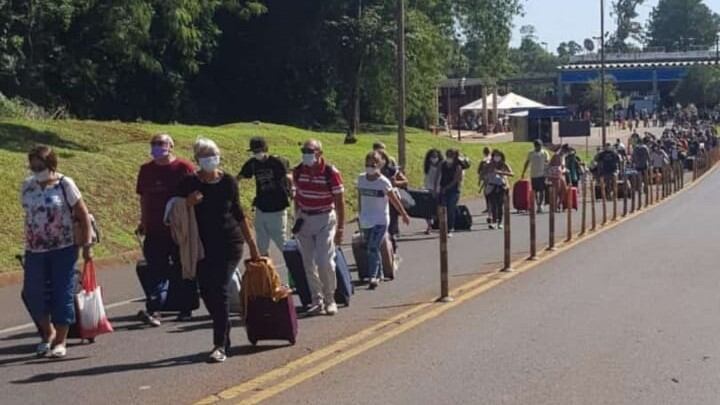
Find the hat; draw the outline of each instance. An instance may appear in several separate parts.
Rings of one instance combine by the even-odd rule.
[[[257,136],[259,137],[252,137],[250,141],[250,145],[248,151],[251,152],[257,150],[263,150],[267,149],[267,144],[266,140],[262,137]]]

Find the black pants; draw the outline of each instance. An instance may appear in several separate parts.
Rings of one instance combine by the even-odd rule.
[[[172,275],[174,269],[171,263],[179,264],[179,258],[178,249],[169,235],[147,234],[144,240],[143,247],[143,254],[147,263],[149,270],[148,274],[149,286],[146,299],[146,309],[148,313],[152,313],[160,311],[166,302],[169,285],[169,279]]]
[[[230,344],[229,300],[228,295],[229,285],[234,271],[241,259],[242,255],[207,255],[207,258],[199,262],[198,267],[198,279],[201,296],[210,315],[213,325],[213,343],[215,347],[228,348]]]
[[[500,187],[496,187],[493,191],[489,196],[491,203],[490,202],[491,212],[491,216],[495,221],[496,223],[501,224],[503,220],[504,205],[505,195],[505,189]]]

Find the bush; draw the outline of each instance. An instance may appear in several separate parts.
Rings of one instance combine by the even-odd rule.
[[[0,93],[0,118],[6,118],[36,120],[67,118],[66,108],[62,107],[57,108],[54,113],[50,113],[45,109],[29,100],[18,97],[15,97],[11,99]]]

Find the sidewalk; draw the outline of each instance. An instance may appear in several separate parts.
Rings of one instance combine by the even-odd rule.
[[[72,398],[77,402],[113,404],[140,403],[173,403],[197,400],[293,360],[386,319],[419,302],[425,302],[440,294],[439,247],[437,234],[424,235],[425,221],[413,220],[410,227],[403,228],[399,250],[402,261],[396,280],[382,284],[375,292],[359,286],[349,308],[342,308],[337,316],[301,319],[298,343],[294,346],[264,342],[257,348],[249,346],[243,328],[235,327],[232,332],[233,356],[222,366],[210,366],[204,363],[204,357],[210,348],[211,332],[209,320],[203,310],[197,312],[195,321],[188,323],[165,322],[161,328],[149,329],[135,320],[135,313],[144,305],[140,302],[122,302],[142,295],[132,267],[119,267],[100,272],[99,276],[108,304],[119,303],[108,311],[116,330],[114,334],[100,337],[95,345],[71,346],[68,360],[63,362],[35,360],[32,353],[36,340],[32,327],[5,333],[3,329],[29,322],[19,299],[19,285],[0,289],[0,304],[5,309],[0,324],[0,366],[3,370],[0,382],[5,388],[2,403],[40,403],[62,398]],[[503,256],[503,231],[488,230],[483,214],[484,202],[480,199],[469,199],[466,203],[474,217],[473,231],[456,233],[449,243],[449,268],[451,288],[500,268]],[[511,219],[513,259],[527,258],[529,247],[529,222],[526,214],[512,214]],[[548,213],[537,216],[538,251],[548,242]],[[564,240],[566,214],[556,214],[557,241]],[[581,214],[580,210],[572,213],[574,231],[579,231]],[[344,246],[348,260],[355,264],[348,246]],[[600,202],[595,203],[599,219],[601,214]],[[609,205],[609,218],[613,214]],[[171,384],[174,380],[184,384]]]

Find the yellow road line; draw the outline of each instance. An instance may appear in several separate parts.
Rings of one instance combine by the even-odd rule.
[[[494,273],[481,276],[451,291],[451,295],[457,298],[453,303],[437,304],[433,301],[419,304],[410,309],[348,337],[342,339],[311,354],[302,357],[241,384],[201,400],[195,405],[207,405],[236,398],[250,392],[258,392],[240,403],[243,404],[254,404],[276,395],[313,377],[421,324],[430,320],[470,299],[547,261],[577,245],[593,239],[594,237],[655,208],[698,185],[699,181],[716,170],[717,165],[681,190],[658,203],[609,223],[599,229],[568,242],[561,242],[555,251],[543,253],[537,261],[518,260],[512,265],[517,271],[510,273]],[[335,356],[275,385],[265,388],[270,383],[290,375],[294,372],[325,359],[331,355]],[[434,305],[436,306],[418,317],[410,319],[415,314]],[[390,329],[394,325],[400,325]],[[366,340],[375,335],[372,339]]]

